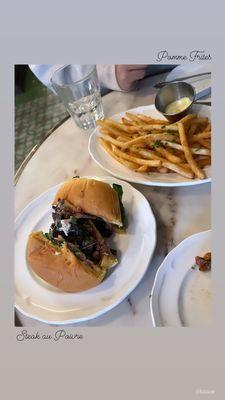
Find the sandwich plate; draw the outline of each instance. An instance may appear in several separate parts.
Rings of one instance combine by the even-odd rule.
[[[189,186],[197,185],[210,182],[211,180],[211,167],[207,167],[204,169],[206,176],[204,180],[186,178],[176,173],[159,173],[155,172],[149,173],[139,173],[134,171],[119,163],[113,158],[103,149],[98,140],[100,133],[98,126],[89,138],[89,153],[94,161],[107,172],[116,177],[130,182],[152,186],[170,187]],[[166,119],[156,110],[154,105],[150,105],[148,106],[143,106],[129,110],[131,113],[143,113],[157,119]],[[210,106],[193,105],[193,112],[199,113],[199,116],[211,118],[210,115]],[[125,116],[125,112],[115,115],[111,118],[118,121]]]
[[[154,326],[166,326],[175,327],[179,326],[194,327],[201,327],[210,326],[212,322],[212,288],[211,271],[201,272],[195,265],[195,256],[202,256],[206,253],[211,251],[211,231],[205,231],[192,235],[183,241],[167,255],[157,272],[150,297],[150,305],[151,315]]]
[[[65,293],[49,285],[32,273],[26,261],[26,247],[29,234],[33,231],[40,230],[47,232],[51,222],[51,204],[60,185],[55,186],[27,205],[17,218],[15,225],[15,307],[26,316],[46,323],[60,325],[93,319],[110,310],[124,300],[143,278],[153,254],[156,242],[156,222],[149,203],[142,194],[127,183],[110,177],[100,179],[109,184],[117,183],[123,187],[123,202],[128,218],[128,228],[125,234],[115,234],[113,240],[113,248],[117,249],[119,262],[108,277],[100,284],[94,288],[78,293]],[[95,179],[101,178],[91,177]]]

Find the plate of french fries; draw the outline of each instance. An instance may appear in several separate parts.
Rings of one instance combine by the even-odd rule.
[[[175,123],[170,123],[156,110],[154,105],[140,107],[97,121],[97,127],[89,139],[89,152],[93,160],[107,172],[121,179],[136,183],[155,186],[185,186],[206,183],[211,181],[211,134],[210,107],[194,105],[192,112]]]

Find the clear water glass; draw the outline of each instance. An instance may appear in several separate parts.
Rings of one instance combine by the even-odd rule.
[[[97,74],[96,65],[76,65],[67,65],[55,71],[51,79],[51,84],[54,90],[79,128],[87,130],[96,126],[96,121],[104,117],[100,88]]]

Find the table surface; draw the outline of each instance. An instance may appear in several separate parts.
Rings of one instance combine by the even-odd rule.
[[[171,249],[188,236],[198,232],[210,229],[211,225],[210,217],[211,213],[211,184],[205,184],[191,187],[169,188],[151,187],[135,184],[136,188],[144,194],[150,203],[157,222],[157,244],[154,256],[143,279],[130,296],[112,310],[93,320],[77,324],[76,326],[146,327],[152,325],[149,304],[149,297],[156,272],[166,255]],[[16,215],[32,200],[51,187],[73,176],[107,176],[106,172],[93,162],[88,152],[88,141],[91,133],[78,129],[70,117],[66,122],[60,125],[40,146],[28,162],[19,178],[15,188],[15,211]],[[103,97],[103,104],[106,118],[114,114],[143,105],[153,104],[156,91],[153,86],[157,82],[165,79],[166,74],[161,74],[146,79],[142,82],[137,90],[128,93],[118,92],[112,92]],[[46,326],[46,324],[26,317],[17,311],[17,316],[23,326],[29,327]]]

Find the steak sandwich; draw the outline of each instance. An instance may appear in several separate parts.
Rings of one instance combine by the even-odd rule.
[[[112,188],[109,184],[93,179],[79,178],[74,178],[65,182],[59,189],[54,199],[52,206],[53,210],[52,215],[53,221],[48,233],[44,233],[40,231],[31,233],[28,240],[27,251],[27,257],[28,263],[33,271],[42,279],[52,285],[66,292],[78,292],[86,290],[97,285],[105,278],[107,271],[118,263],[115,250],[111,249],[107,239],[112,236],[115,230],[120,230],[125,228],[125,214],[122,202],[122,186],[113,184]]]

